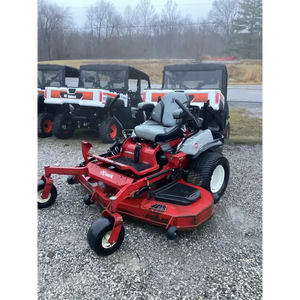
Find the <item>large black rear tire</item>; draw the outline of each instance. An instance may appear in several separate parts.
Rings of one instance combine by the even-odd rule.
[[[192,163],[189,171],[187,177],[187,182],[198,186],[202,187],[210,192],[213,196],[215,205],[219,201],[220,197],[224,194],[228,183],[230,173],[230,169],[228,160],[222,154],[214,152],[204,152]]]
[[[75,129],[68,129],[64,128],[71,120],[71,116],[68,114],[59,114],[57,115],[56,115],[53,121],[52,127],[53,135],[59,139],[67,139],[72,137],[74,133]]]

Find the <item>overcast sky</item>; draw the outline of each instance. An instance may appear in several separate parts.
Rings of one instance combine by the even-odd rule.
[[[179,10],[181,11],[183,15],[189,14],[194,21],[198,18],[205,18],[212,6],[212,2],[215,0],[177,0],[173,1],[176,2]],[[79,27],[83,27],[86,20],[85,15],[85,8],[89,6],[98,2],[98,0],[52,0],[56,3],[61,6],[70,7],[70,10],[73,16],[74,22]],[[109,0],[121,14],[123,12],[128,3],[133,7],[137,6],[140,1],[138,0]],[[151,2],[154,6],[157,13],[160,13],[167,2],[167,0],[151,0]]]

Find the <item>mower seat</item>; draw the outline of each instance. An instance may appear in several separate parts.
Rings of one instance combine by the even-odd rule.
[[[169,140],[175,138],[179,138],[183,136],[183,133],[181,129],[182,119],[174,119],[172,114],[174,110],[179,108],[175,101],[176,98],[182,103],[187,106],[189,105],[190,101],[188,95],[184,93],[180,92],[170,92],[165,94],[161,101],[156,105],[152,112],[149,120],[147,120],[142,124],[134,128],[135,134],[137,137],[151,141],[156,142]]]

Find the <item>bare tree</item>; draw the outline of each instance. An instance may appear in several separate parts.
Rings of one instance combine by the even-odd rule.
[[[203,60],[203,58],[205,42],[206,37],[209,32],[209,29],[207,21],[203,20],[203,21],[198,20],[198,24],[196,28],[196,61],[198,62],[202,62]]]
[[[165,40],[167,52],[171,58],[174,52],[177,32],[177,31],[179,27],[178,25],[181,19],[181,15],[176,3],[171,0],[167,0],[167,2],[162,11],[162,20],[161,22],[163,27],[163,31],[165,35]]]
[[[152,26],[155,18],[157,17],[154,6],[151,2],[151,0],[141,0],[135,9],[135,22],[134,22],[136,30],[137,35],[139,38],[139,43],[140,55],[145,56],[148,58],[152,56],[153,41]]]
[[[212,5],[212,8],[208,16],[209,20],[215,23],[215,28],[218,33],[223,40],[225,45],[225,55],[229,55],[234,37],[235,25],[235,21],[238,15],[238,4],[239,0],[215,0]]]
[[[65,30],[69,25],[71,28],[72,18],[70,14],[69,8],[65,8],[60,6],[55,3],[48,2],[47,0],[38,0],[38,34],[39,44],[41,48],[46,50],[48,60],[53,59],[52,50],[54,42],[53,39],[55,35],[62,44],[63,40],[61,36],[65,31]]]
[[[123,20],[122,37],[123,35],[122,43],[122,47],[120,48],[122,55],[122,57],[129,57],[129,53],[130,53],[134,55],[135,49],[131,46],[134,44],[135,34],[135,10],[129,5],[127,5],[124,11],[123,16]]]
[[[93,56],[101,56],[101,52],[107,47],[109,41],[117,30],[116,29],[120,26],[119,22],[120,16],[111,2],[102,0],[93,5],[91,5],[86,11],[87,18],[86,27],[89,31],[90,37],[90,46],[92,50]]]
[[[155,9],[153,4],[151,4],[151,0],[140,0],[139,4],[136,6],[135,11],[135,24],[137,28],[137,33],[143,35],[143,36],[148,35],[150,34],[151,30],[150,26],[152,22],[153,18],[155,14]]]
[[[195,21],[189,15],[183,16],[174,0],[167,0],[161,11],[156,13],[151,0],[141,0],[135,9],[128,5],[122,15],[118,13],[111,0],[100,0],[95,4],[88,7],[86,11],[87,21],[84,28],[75,28],[68,8],[62,7],[49,1],[54,0],[38,0],[38,60],[65,59],[108,58],[192,58],[201,61],[204,55],[217,55],[237,53],[237,46],[241,50],[251,52],[251,57],[259,57],[261,50],[261,10],[260,6],[261,0],[241,0],[241,10],[239,19],[237,11],[237,0],[214,0],[212,9],[209,14],[209,18]],[[249,2],[254,4],[249,6]]]

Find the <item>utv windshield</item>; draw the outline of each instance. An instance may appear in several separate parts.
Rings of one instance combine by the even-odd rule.
[[[109,89],[118,90],[118,89],[122,90],[126,88],[126,81],[127,77],[126,74],[126,70],[115,71],[107,70],[99,70],[95,71],[91,70],[81,70],[80,77],[81,85],[86,88],[94,88]]]
[[[59,87],[64,85],[62,78],[63,78],[63,71],[61,70],[38,70],[38,88],[45,88],[46,86],[55,87]]]
[[[164,88],[177,89],[175,88],[182,89],[222,89],[222,70],[203,70],[199,71],[164,71]]]

